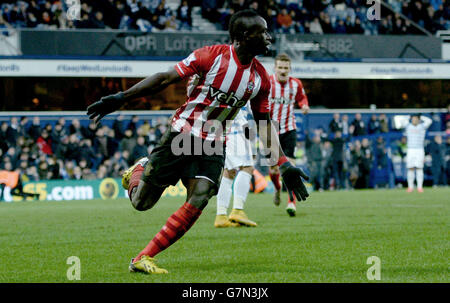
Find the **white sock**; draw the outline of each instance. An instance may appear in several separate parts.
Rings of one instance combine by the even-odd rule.
[[[252,176],[248,173],[244,171],[239,171],[236,178],[234,185],[234,193],[233,208],[236,209],[244,209],[244,204],[245,202],[250,189],[250,184]]]
[[[233,179],[225,178],[227,177],[222,177],[222,178],[218,192],[217,197],[217,215],[226,215],[229,205],[232,193],[232,189]]]
[[[423,184],[424,176],[423,169],[418,168],[417,170],[416,168],[416,177],[417,187],[418,189],[422,189],[423,188]]]
[[[407,172],[407,178],[408,188],[414,188],[415,171],[410,169],[408,169]]]

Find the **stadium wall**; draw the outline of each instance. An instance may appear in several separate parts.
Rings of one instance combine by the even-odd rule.
[[[107,60],[96,58],[88,60],[79,59],[65,60],[56,59],[52,60],[44,59],[9,59],[0,60],[0,77],[108,77],[143,78],[153,73],[166,71],[179,62],[176,61]],[[371,62],[307,62],[293,61],[292,66],[292,76],[302,79],[450,79],[449,61],[436,63],[422,62],[389,63]],[[268,71],[273,71],[273,60],[262,59],[262,63]]]
[[[121,187],[121,179],[115,178],[104,178],[106,179],[88,180],[44,180],[36,182],[25,182],[23,186],[24,192],[39,194],[38,201],[60,201],[89,200],[97,199],[110,200],[124,198],[128,198],[128,192]],[[176,186],[171,186],[166,189],[162,195],[162,197],[168,196],[173,197],[186,196],[186,189],[180,181]],[[9,202],[23,201],[22,197],[10,195],[11,189],[6,186],[2,196],[0,187],[0,195],[3,197],[0,201]],[[25,200],[30,201],[34,199],[30,197]]]
[[[162,58],[179,57],[184,57],[197,48],[207,45],[228,43],[229,39],[228,32],[223,31],[203,33],[181,32],[167,33],[148,33],[136,31],[104,30],[61,30],[55,31],[49,30],[23,29],[19,31],[21,50],[24,55],[67,56],[122,56],[126,57],[149,56]],[[275,42],[273,46],[273,52],[285,52],[294,57],[302,56],[308,58],[332,58],[403,58],[442,59],[441,41],[438,37],[414,35],[389,35],[377,36],[355,35],[339,35],[327,34],[323,35],[305,34],[274,34]]]

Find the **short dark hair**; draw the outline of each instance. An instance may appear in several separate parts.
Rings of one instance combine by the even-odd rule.
[[[242,21],[248,18],[257,17],[261,16],[254,10],[250,9],[246,9],[238,12],[232,15],[229,22],[229,31],[231,42],[235,41],[236,40],[241,41],[243,38],[243,34],[248,28],[247,29],[247,24]]]

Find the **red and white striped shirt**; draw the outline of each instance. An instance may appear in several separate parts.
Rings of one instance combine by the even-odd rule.
[[[269,76],[260,62],[255,57],[250,64],[245,65],[241,64],[232,45],[215,45],[204,47],[194,51],[191,55],[176,65],[175,69],[182,78],[190,78],[187,90],[187,101],[177,110],[172,119],[172,127],[177,131],[188,132],[193,135],[207,140],[222,139],[228,128],[240,109],[249,101],[254,112],[269,113],[269,104],[268,97],[270,90]],[[212,121],[218,121],[222,126],[221,131],[212,130]]]
[[[296,129],[294,110],[294,104],[296,101],[300,108],[305,105],[308,105],[308,100],[303,87],[302,82],[298,79],[290,77],[288,79],[285,83],[281,83],[276,80],[276,76],[274,74],[270,76],[271,89],[269,98],[270,104],[270,115],[272,120],[277,121],[280,125],[280,134]]]

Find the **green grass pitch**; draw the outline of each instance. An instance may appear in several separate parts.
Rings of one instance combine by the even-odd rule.
[[[135,211],[126,199],[110,201],[30,202],[0,203],[0,282],[143,282],[147,283],[180,282],[367,282],[368,256],[380,257],[381,282],[450,282],[449,269],[449,256],[450,188],[426,189],[422,195],[416,192],[408,194],[403,190],[371,190],[313,193],[307,202],[298,205],[297,217],[288,217],[285,211],[285,203],[275,208],[270,194],[250,194],[246,206],[248,216],[260,224],[255,228],[239,228],[217,229],[213,227],[217,198],[212,199],[199,220],[183,238],[157,256],[158,265],[169,270],[169,275],[149,275],[128,273],[128,263],[162,227],[167,219],[183,202],[183,198],[164,198],[151,210],[144,212]],[[70,266],[67,262],[69,256],[77,256],[81,263],[81,281],[69,281],[66,274]]]

